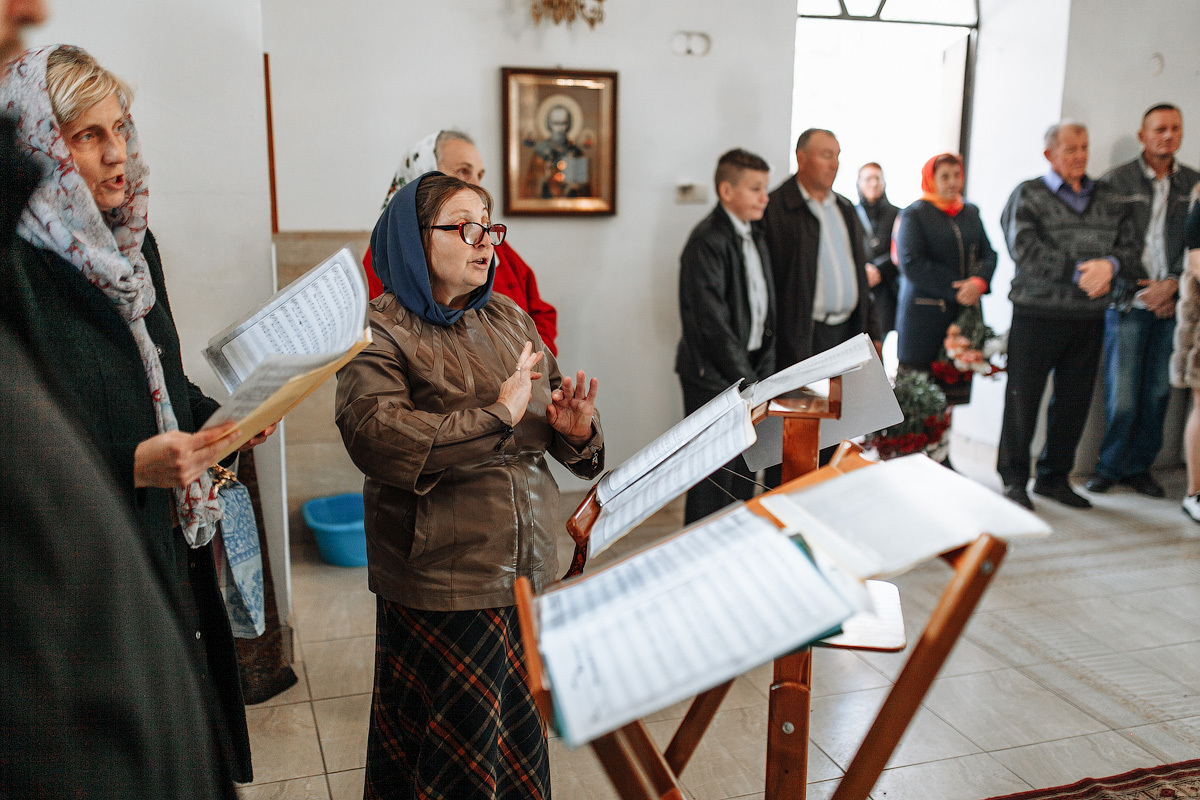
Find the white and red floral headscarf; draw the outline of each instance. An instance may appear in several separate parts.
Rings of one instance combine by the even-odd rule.
[[[16,117],[18,147],[29,154],[43,171],[43,180],[29,200],[18,225],[18,235],[35,246],[53,252],[79,269],[115,306],[128,325],[140,353],[153,403],[159,432],[179,430],[156,347],[147,330],[144,318],[155,303],[155,288],[141,248],[147,231],[148,168],[141,157],[139,138],[130,115],[125,115],[127,149],[125,202],[108,212],[101,212],[76,167],[53,112],[47,89],[46,70],[48,56],[61,45],[28,50],[10,67],[0,86],[0,111]],[[200,480],[174,491],[176,512],[189,546],[201,547],[212,539],[222,514],[217,493],[207,472]]]

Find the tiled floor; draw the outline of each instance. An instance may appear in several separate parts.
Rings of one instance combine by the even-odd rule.
[[[879,800],[972,800],[1200,756],[1200,527],[1181,515],[1178,500],[1151,500],[1121,489],[1092,498],[1096,508],[1079,512],[1033,496],[1038,511],[1056,530],[1052,538],[1015,544],[962,641],[932,688],[918,716],[871,796]],[[365,570],[323,566],[299,536],[294,558],[294,608],[300,685],[274,701],[249,709],[257,784],[244,788],[242,797],[337,800],[361,797],[373,649],[374,601],[366,586]],[[811,799],[828,798],[906,656],[816,651],[809,774]],[[682,779],[696,800],[762,797],[769,665],[739,679]],[[553,787],[557,800],[615,797],[589,750],[568,750],[556,739],[551,742]],[[935,562],[899,579],[910,640],[921,629],[948,577],[948,568]],[[673,505],[620,543],[605,561],[677,529],[682,509]],[[991,453],[956,442],[955,466],[994,487]],[[649,718],[651,733],[664,744],[686,707],[680,704]],[[1160,474],[1172,498],[1182,496],[1182,470]],[[576,499],[563,498],[564,516]]]

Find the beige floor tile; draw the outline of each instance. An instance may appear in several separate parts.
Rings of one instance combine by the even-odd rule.
[[[751,680],[745,677],[740,677],[734,681],[733,685],[723,700],[720,707],[722,711],[749,708],[760,708],[765,715],[766,707],[766,694],[758,689]],[[660,710],[644,717],[643,721],[648,723],[669,720],[679,721],[686,713],[692,702],[692,698]]]
[[[1195,691],[1124,654],[1024,668],[1023,672],[1111,728],[1123,728],[1200,715],[1200,696]]]
[[[551,784],[554,797],[559,800],[618,800],[618,796],[589,746],[576,749],[568,749],[560,740],[551,739],[549,744],[551,779]]]
[[[1194,691],[1200,692],[1200,643],[1193,642],[1168,647],[1130,652],[1129,656],[1189,687]]]
[[[813,648],[813,661],[812,691],[814,697],[885,687],[891,685],[891,681],[861,658],[858,651],[821,648]]]
[[[696,800],[720,800],[761,791],[765,783],[766,715],[760,708],[723,711],[717,714],[681,777],[683,783]],[[665,748],[675,728],[673,722],[658,722],[646,726],[660,748]]]
[[[1001,661],[1016,666],[1050,663],[1109,654],[1115,651],[1104,640],[1095,638],[1073,626],[1060,616],[1049,613],[1046,606],[1028,607],[977,614],[964,633],[964,637]]]
[[[927,707],[982,749],[989,750],[1015,747],[1103,731],[1106,726],[1036,683],[1016,669],[937,679],[924,701]]]
[[[247,706],[247,708],[264,708],[310,701],[310,697],[306,672],[304,663],[296,662],[291,665],[298,679],[297,684],[285,691],[259,704]]]
[[[1145,610],[1130,606],[1123,597],[1105,597],[1042,605],[1038,608],[1060,618],[1087,635],[1109,644],[1117,651],[1137,650],[1200,640],[1200,626],[1166,614],[1159,614],[1153,625],[1147,625]]]
[[[270,783],[239,787],[238,792],[239,800],[330,800],[326,777],[322,775]]]
[[[871,793],[871,797],[892,800],[971,800],[1018,792],[1033,788],[987,754],[981,754],[885,770]]]
[[[365,768],[332,773],[328,775],[331,800],[362,800],[365,774]]]
[[[247,719],[256,783],[268,783],[323,774],[325,770],[312,709],[308,702],[280,706],[247,708]]]
[[[302,502],[312,498],[350,492],[361,492],[363,487],[363,475],[354,465],[341,442],[317,441],[287,445],[287,466],[289,490],[295,486],[298,492],[295,496],[289,491],[289,502]]]
[[[376,616],[376,596],[365,588],[357,591],[342,593],[323,598],[309,598],[295,595],[293,610],[299,634],[305,643],[309,643],[334,639],[343,639],[374,635]],[[306,658],[310,651],[306,648]]]
[[[365,767],[367,741],[370,717],[371,695],[366,694],[326,700],[313,701],[313,705],[326,769],[331,772],[335,772]]]
[[[302,597],[305,602],[317,602],[341,594],[368,590],[367,568],[348,568],[329,565],[317,559],[293,558],[292,579],[294,596]]]
[[[1200,751],[1200,716],[1168,722],[1131,728],[1120,731],[1136,744],[1158,756],[1159,763],[1168,763],[1196,758]]]
[[[306,666],[312,698],[316,700],[366,693],[373,691],[375,646],[375,636],[365,636],[346,639],[312,642],[308,644]]]
[[[1130,741],[1127,736],[1110,730],[1101,733],[1024,747],[992,752],[991,756],[1023,780],[1035,787],[1049,787],[1072,783],[1086,777],[1103,777],[1141,767],[1155,766],[1158,762],[1155,756]]]
[[[887,694],[887,689],[876,689],[814,699],[812,705],[810,738],[844,770],[855,755]],[[953,758],[980,752],[980,748],[926,709],[921,708],[888,763],[894,767],[941,759]]]

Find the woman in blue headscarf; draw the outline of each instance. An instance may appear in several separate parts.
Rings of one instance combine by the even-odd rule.
[[[370,589],[377,595],[377,640],[374,691],[367,758],[366,797],[549,798],[549,766],[544,725],[528,691],[513,596],[514,578],[526,575],[538,592],[556,573],[557,487],[544,458],[547,451],[581,478],[592,478],[603,469],[603,436],[594,409],[597,379],[561,377],[553,356],[544,350],[533,322],[512,300],[492,292],[493,248],[504,240],[505,226],[490,224],[491,198],[485,189],[439,173],[428,173],[401,188],[372,232],[371,251],[386,292],[371,303],[372,344],[339,373],[336,411],[343,442],[363,473]]]

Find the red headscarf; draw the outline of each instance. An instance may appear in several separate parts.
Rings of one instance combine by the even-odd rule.
[[[961,194],[952,200],[947,200],[937,193],[934,175],[936,166],[946,163],[953,163],[958,166],[960,173],[964,172],[962,159],[958,154],[944,153],[931,158],[922,169],[922,199],[930,203],[952,217],[957,215],[964,207]]]

